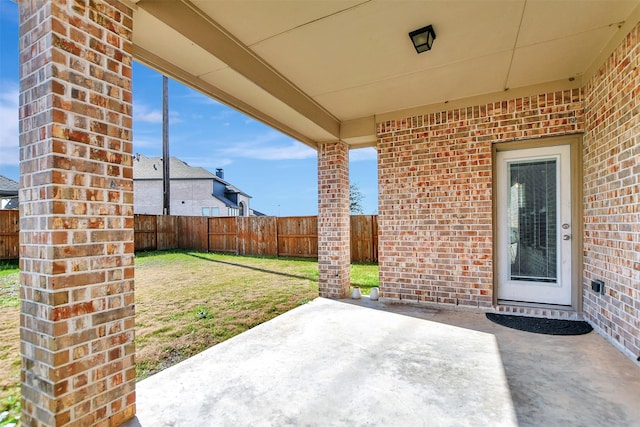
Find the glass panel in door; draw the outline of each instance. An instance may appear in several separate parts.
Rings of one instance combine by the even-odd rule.
[[[549,160],[513,162],[508,162],[508,170],[510,186],[508,208],[508,213],[510,232],[511,258],[509,275],[511,280],[524,281],[536,281],[557,282],[557,256],[556,247],[557,233],[556,224],[557,210],[556,201],[557,197],[556,174],[557,162],[554,158]]]

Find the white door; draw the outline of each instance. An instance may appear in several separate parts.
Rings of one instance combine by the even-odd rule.
[[[571,305],[571,233],[571,190],[570,145],[505,151],[497,152],[497,232],[498,300],[566,305]]]

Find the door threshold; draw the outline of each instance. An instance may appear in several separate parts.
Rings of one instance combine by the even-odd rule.
[[[546,304],[503,300],[499,300],[497,306],[495,306],[495,312],[501,314],[535,317],[554,319],[577,320],[583,320],[582,313],[578,313],[572,306],[562,305]]]

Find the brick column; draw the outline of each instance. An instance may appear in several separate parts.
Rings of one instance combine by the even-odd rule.
[[[32,0],[20,2],[20,131],[21,187],[20,191],[21,241],[21,333],[23,425],[53,426],[74,425],[118,425],[135,413],[133,218],[132,144],[131,133],[132,11],[116,0]]]
[[[349,152],[348,145],[342,142],[320,144],[318,148],[318,184],[319,188],[318,215],[318,250],[319,272],[319,292],[320,296],[332,298],[344,298],[349,295],[350,285],[350,216],[349,183]]]

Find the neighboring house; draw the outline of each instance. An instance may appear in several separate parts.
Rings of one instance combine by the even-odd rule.
[[[13,180],[2,175],[0,175],[0,209],[18,209],[18,197],[19,183]]]
[[[214,174],[200,167],[193,167],[175,157],[170,157],[170,215],[199,216],[259,216],[263,214],[250,210],[250,196],[224,180],[224,170],[219,168]],[[139,154],[134,157],[134,214],[154,214],[158,215],[163,213],[163,165],[162,158],[158,157],[150,158]]]

